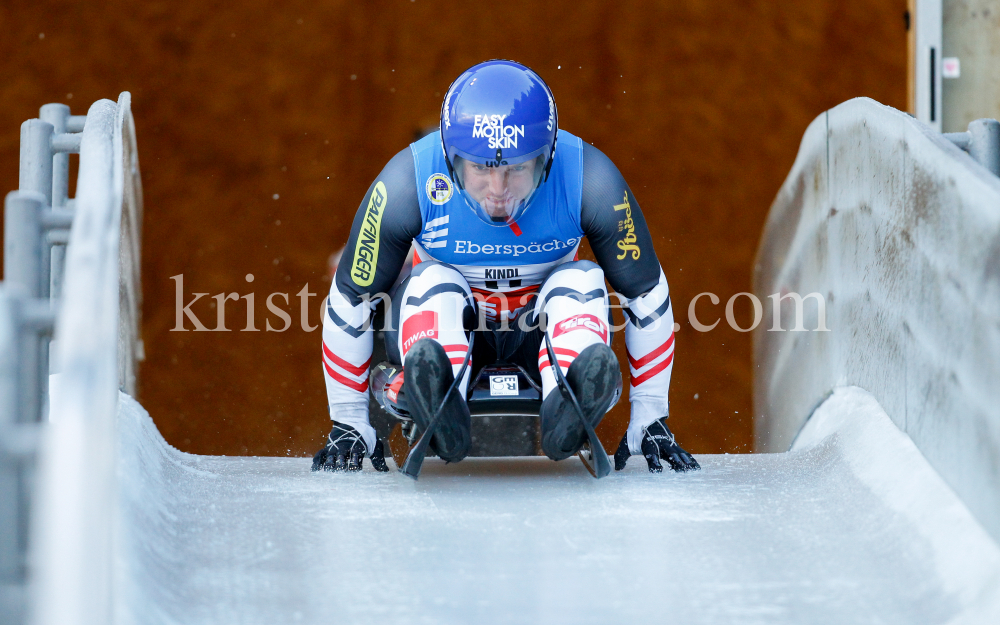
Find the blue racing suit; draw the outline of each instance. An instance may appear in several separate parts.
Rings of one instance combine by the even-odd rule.
[[[428,336],[441,341],[457,370],[468,344],[463,327],[463,311],[471,305],[485,320],[511,322],[523,316],[526,305],[549,315],[559,363],[566,368],[589,341],[611,342],[607,327],[605,278],[616,293],[626,317],[625,338],[631,371],[630,394],[632,412],[627,441],[632,453],[639,453],[644,428],[667,413],[667,399],[673,360],[674,324],[668,286],[639,205],[617,168],[602,152],[561,128],[549,177],[537,190],[528,209],[515,224],[498,226],[485,223],[467,205],[448,174],[438,132],[428,135],[392,158],[369,189],[355,217],[352,230],[327,301],[323,335],[323,364],[331,418],[357,428],[371,450],[376,436],[368,421],[368,375],[373,345],[368,323],[373,309],[395,283],[412,248],[414,264],[431,263],[441,268],[420,272],[422,282],[401,313],[399,340],[400,359],[415,340]],[[574,264],[575,272],[555,272],[556,268],[576,259],[583,237],[587,237],[598,266]],[[566,292],[598,294],[582,300],[546,305]],[[540,353],[544,395],[555,385]]]

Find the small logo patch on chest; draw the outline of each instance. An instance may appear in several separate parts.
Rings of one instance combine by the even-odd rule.
[[[426,185],[426,189],[427,195],[432,204],[439,205],[443,205],[451,199],[453,192],[453,187],[450,179],[446,176],[440,173],[435,173],[428,178]]]

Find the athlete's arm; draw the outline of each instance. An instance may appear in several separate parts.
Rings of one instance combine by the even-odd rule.
[[[363,295],[387,292],[399,274],[413,241],[420,233],[422,224],[416,185],[412,151],[407,147],[392,158],[369,188],[356,213],[349,238],[336,274],[336,281],[339,291],[350,298],[352,304],[358,303]],[[371,237],[374,222],[369,217],[371,208],[376,208],[382,192],[385,196],[381,219],[376,229],[378,236],[372,250]],[[375,259],[370,258],[374,251]]]
[[[653,247],[652,238],[638,203],[618,169],[600,150],[584,142],[581,224],[597,260],[612,288],[627,300],[625,337],[631,372],[630,397],[632,408],[626,444],[633,454],[642,453],[642,443],[650,426],[668,413],[668,394],[673,361],[674,321],[667,282]]]
[[[411,150],[406,148],[391,159],[367,191],[355,216],[352,229],[327,300],[324,314],[322,358],[330,415],[335,422],[349,425],[362,436],[368,456],[375,450],[376,435],[368,420],[368,376],[373,344],[373,333],[367,328],[373,305],[379,302],[378,295],[388,291],[399,274],[413,240],[420,232],[422,226]]]
[[[631,299],[646,293],[655,287],[659,279],[660,267],[643,214],[632,192],[614,163],[598,149],[584,141],[583,160],[583,180],[581,226],[589,241],[598,263],[602,268],[609,283],[615,291]]]

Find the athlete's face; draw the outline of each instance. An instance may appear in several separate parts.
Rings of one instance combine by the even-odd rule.
[[[490,217],[499,220],[504,220],[514,213],[515,209],[530,195],[535,185],[535,169],[537,165],[537,158],[533,160],[515,165],[506,165],[495,167],[490,167],[463,160],[463,183],[470,196],[479,203]]]

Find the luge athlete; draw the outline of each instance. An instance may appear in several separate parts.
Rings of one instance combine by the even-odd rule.
[[[639,205],[617,168],[602,152],[558,127],[557,110],[550,89],[534,71],[512,61],[494,60],[471,67],[451,85],[444,100],[439,129],[392,157],[370,188],[358,211],[327,302],[323,331],[323,367],[333,428],[324,447],[314,457],[313,470],[360,470],[367,455],[376,469],[385,471],[384,450],[368,418],[368,378],[374,335],[367,327],[376,295],[391,289],[413,247],[413,272],[392,291],[386,350],[389,358],[403,367],[403,390],[416,425],[425,430],[470,351],[470,332],[477,331],[471,365],[460,380],[460,391],[445,402],[431,446],[447,462],[464,459],[470,447],[470,415],[464,399],[471,374],[498,360],[522,366],[542,387],[541,427],[543,452],[556,461],[578,452],[587,439],[579,416],[557,387],[542,335],[547,331],[560,366],[580,403],[584,417],[596,426],[616,400],[622,372],[610,347],[612,337],[605,279],[627,301],[625,335],[631,373],[631,423],[615,455],[616,470],[622,469],[631,454],[643,454],[651,472],[662,471],[661,458],[676,472],[700,468],[696,460],[680,447],[667,426],[668,392],[673,362],[674,322],[668,286]],[[577,260],[582,237],[587,236],[598,263]],[[475,330],[479,318],[484,318],[490,331]]]

